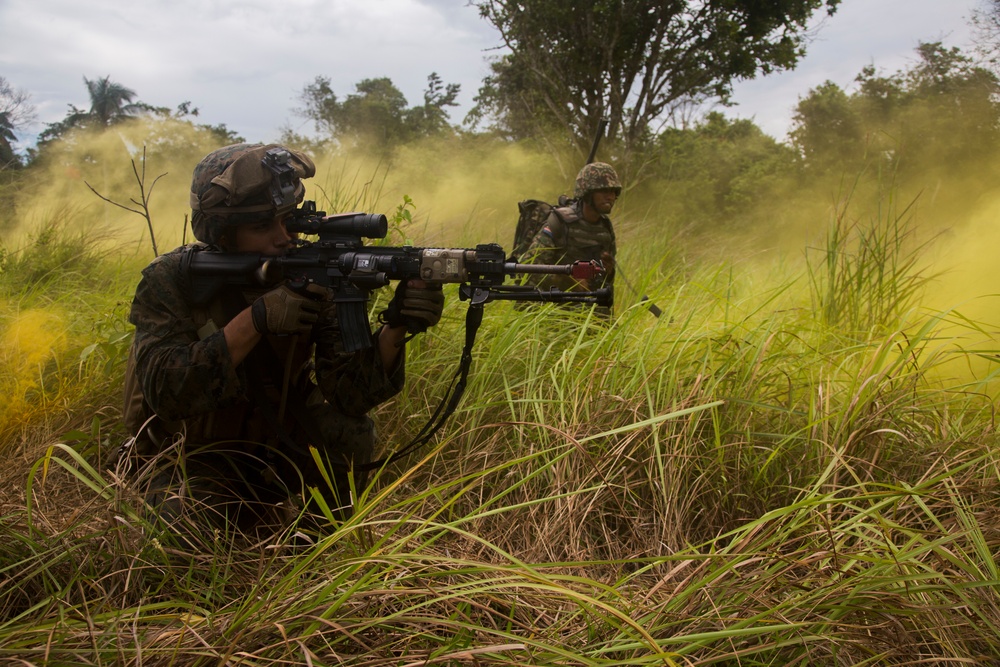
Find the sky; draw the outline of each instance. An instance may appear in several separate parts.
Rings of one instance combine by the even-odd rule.
[[[488,69],[488,57],[500,53],[498,33],[464,0],[86,0],[0,0],[0,74],[14,88],[29,94],[38,122],[19,135],[19,149],[31,144],[45,125],[65,118],[69,104],[90,108],[84,77],[93,80],[106,77],[135,91],[140,102],[172,108],[188,100],[199,110],[198,123],[222,124],[251,141],[273,141],[287,128],[307,134],[313,125],[295,113],[302,89],[319,75],[330,77],[333,90],[341,97],[353,93],[355,84],[366,78],[389,77],[413,105],[421,103],[428,76],[435,71],[445,83],[461,84],[460,106],[451,110],[452,122],[462,121]],[[912,63],[920,41],[942,41],[947,46],[969,47],[968,17],[980,0],[843,0],[835,16],[819,23],[806,56],[795,70],[736,85],[734,107],[725,111],[728,116],[753,119],[767,134],[784,140],[797,100],[828,79],[850,91],[854,77],[868,64],[890,74]]]

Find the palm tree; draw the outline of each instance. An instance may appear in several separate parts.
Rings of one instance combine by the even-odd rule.
[[[145,108],[144,105],[131,103],[136,96],[136,92],[122,85],[110,80],[110,76],[95,80],[90,80],[84,77],[84,81],[88,89],[91,102],[91,108],[87,114],[90,121],[100,126],[107,127],[133,116]]]
[[[16,136],[14,133],[15,126],[10,117],[10,114],[6,111],[0,111],[0,139],[5,139],[11,142],[16,141]]]
[[[120,84],[111,81],[110,75],[96,80],[83,79],[88,91],[91,103],[89,111],[69,103],[69,111],[63,120],[49,124],[38,136],[38,145],[43,146],[64,137],[70,130],[89,126],[103,129],[121,122],[153,107],[140,102],[132,103],[136,96],[136,92]]]
[[[21,127],[33,121],[34,117],[34,107],[30,104],[29,95],[25,92],[14,88],[4,77],[0,76],[0,171],[21,166],[21,160],[14,150],[13,145],[17,140],[16,133]]]
[[[14,133],[14,126],[7,111],[0,111],[0,171],[10,167],[15,167],[20,166],[20,162],[13,150],[12,143],[16,141],[16,136]]]

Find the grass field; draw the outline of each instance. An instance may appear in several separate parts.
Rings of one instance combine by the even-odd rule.
[[[263,542],[209,534],[180,537],[163,532],[143,511],[135,489],[99,464],[126,437],[119,423],[122,374],[130,333],[125,317],[138,271],[149,259],[148,249],[73,226],[79,211],[68,209],[7,243],[0,272],[0,451],[0,660],[7,664],[98,665],[915,665],[1000,664],[1000,476],[995,409],[996,327],[960,309],[930,307],[924,295],[938,275],[907,204],[852,217],[843,212],[815,222],[815,238],[796,252],[724,258],[696,251],[708,242],[623,222],[622,263],[627,272],[612,323],[548,306],[519,312],[505,303],[488,304],[466,395],[433,444],[378,474],[360,495],[356,514],[310,546],[285,533]],[[451,288],[443,322],[410,344],[407,390],[375,413],[385,453],[405,444],[431,414],[458,369],[466,307]],[[403,217],[396,221],[419,246],[427,227]],[[656,319],[637,298],[644,293],[665,312]],[[361,194],[351,201],[364,207],[380,205]]]

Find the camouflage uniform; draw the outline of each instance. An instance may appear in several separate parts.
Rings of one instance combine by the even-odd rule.
[[[537,264],[558,264],[578,261],[601,260],[605,252],[611,256],[612,262],[616,259],[617,251],[614,229],[610,217],[603,215],[595,222],[587,222],[583,216],[584,198],[594,190],[605,189],[622,189],[612,168],[604,163],[594,163],[584,167],[576,179],[575,199],[565,206],[553,208],[545,222],[533,239],[524,257],[524,261]],[[565,290],[592,290],[604,287],[613,287],[614,270],[592,279],[586,285],[579,285],[569,276],[530,275],[529,280],[540,287],[555,287]],[[609,308],[597,307],[598,311],[606,315],[610,315]]]
[[[401,390],[405,374],[402,356],[393,372],[387,374],[376,346],[351,354],[344,353],[334,303],[326,303],[309,335],[266,336],[242,364],[234,366],[222,328],[261,293],[229,288],[205,308],[192,305],[180,261],[191,245],[156,258],[142,273],[129,318],[135,329],[125,389],[125,422],[134,435],[138,461],[148,463],[146,480],[151,480],[147,500],[171,521],[184,512],[184,497],[200,500],[242,527],[282,520],[272,512],[276,504],[294,505],[307,486],[329,490],[308,450],[312,445],[329,464],[335,488],[326,500],[331,508],[349,507],[347,471],[350,463],[366,463],[373,457],[374,427],[366,413]],[[202,220],[198,238],[213,238]],[[355,483],[363,486],[365,475],[358,472]]]
[[[270,345],[280,363],[281,374],[288,373],[288,385],[260,358],[250,358],[234,368],[221,328],[230,320],[220,299],[205,309],[195,308],[185,299],[184,280],[179,268],[183,248],[159,257],[144,270],[128,318],[137,330],[129,359],[134,368],[127,390],[133,404],[126,409],[126,425],[137,434],[136,451],[143,459],[165,451],[183,434],[182,451],[200,450],[197,465],[219,474],[234,465],[232,456],[213,456],[212,443],[227,443],[226,448],[243,449],[237,468],[251,468],[223,474],[228,479],[234,472],[251,480],[249,489],[239,489],[230,495],[241,496],[250,491],[267,495],[278,502],[301,491],[290,477],[303,474],[307,484],[325,488],[307,448],[313,444],[332,465],[339,492],[348,490],[345,464],[369,462],[374,448],[374,428],[366,413],[401,390],[405,375],[403,363],[387,375],[375,347],[352,354],[340,352],[340,332],[333,304],[327,304],[311,336],[269,337],[258,346]],[[290,409],[278,423],[299,447],[291,451],[273,426],[282,391],[295,391],[284,400],[304,402],[324,441],[315,443]],[[244,306],[257,295],[229,295]],[[250,383],[263,385],[264,394],[256,393]],[[331,507],[347,505],[348,498],[340,498]],[[274,478],[262,487],[259,481]],[[355,475],[361,484],[365,475]]]

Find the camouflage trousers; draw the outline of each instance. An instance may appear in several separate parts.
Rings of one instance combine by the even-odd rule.
[[[374,423],[366,416],[354,418],[324,410],[316,421],[327,443],[320,447],[290,446],[272,438],[267,443],[239,440],[195,444],[177,435],[154,455],[134,454],[130,463],[149,511],[170,526],[197,525],[219,528],[236,528],[244,532],[279,531],[304,514],[316,518],[331,515],[337,520],[347,519],[353,511],[352,491],[359,492],[367,486],[368,471],[353,469],[372,460],[375,441]]]

